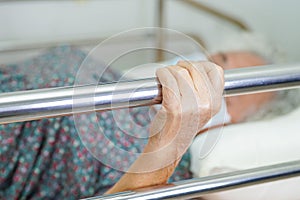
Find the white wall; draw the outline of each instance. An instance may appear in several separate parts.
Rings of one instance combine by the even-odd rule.
[[[300,61],[300,42],[299,38],[300,32],[300,26],[298,25],[300,20],[300,14],[299,10],[300,6],[300,1],[296,0],[214,0],[196,0],[224,12],[241,20],[251,27],[251,29],[265,36],[270,42],[274,42],[279,49],[286,53],[287,60],[292,61]],[[179,1],[174,1],[170,0],[168,3],[168,10],[167,15],[169,27],[187,32],[192,32],[196,30],[203,38],[207,40],[209,44],[217,43],[222,41],[224,34],[229,34],[235,29],[232,25],[197,10],[186,5]],[[212,37],[214,41],[210,41]]]
[[[156,8],[156,0],[90,0],[78,1],[56,1],[8,2],[0,4],[0,48],[17,43],[30,43],[34,41],[47,40],[52,40],[56,38],[65,38],[106,37],[113,34],[136,27],[151,26],[155,26]],[[288,61],[300,61],[299,49],[300,43],[298,37],[300,34],[300,26],[297,24],[300,19],[300,1],[295,0],[211,0],[197,0],[217,8],[238,18],[245,22],[255,31],[263,34],[271,41],[277,44],[287,55]],[[212,17],[204,12],[200,12],[184,4],[178,0],[164,0],[167,2],[166,7],[166,12],[167,26],[180,31],[199,34],[210,44],[219,42],[225,34],[236,31],[235,27],[221,20]]]
[[[151,18],[149,12],[154,12],[152,8],[153,2],[145,0],[111,0],[77,1],[57,1],[16,1],[0,3],[0,42],[29,41],[50,40],[60,38],[70,38],[100,37],[107,36],[115,33],[133,28],[147,25],[151,25]]]

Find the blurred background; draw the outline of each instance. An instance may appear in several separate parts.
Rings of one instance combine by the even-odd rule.
[[[86,58],[87,52],[97,62],[97,67],[104,63],[123,72],[132,72],[127,78],[140,78],[154,76],[154,66],[155,62],[169,61],[178,55],[153,49],[146,49],[130,52],[123,57],[122,50],[132,49],[153,44],[159,47],[168,47],[191,59],[203,58],[203,49],[199,49],[196,44],[177,34],[177,30],[189,36],[204,47],[206,55],[218,51],[248,50],[257,52],[271,61],[277,63],[291,63],[300,61],[300,24],[300,0],[294,0],[137,0],[0,0],[0,69],[16,65],[23,69],[29,67],[23,71],[33,83],[41,83],[39,87],[45,86],[48,79],[40,75],[49,76],[49,80],[53,79],[52,75],[61,71],[60,77],[68,77],[63,73],[77,64],[73,57]],[[277,139],[267,134],[264,141],[274,141],[273,150],[268,145],[265,154],[267,158],[281,159],[280,155],[288,155],[283,147],[278,148],[277,144],[285,145],[291,156],[297,157],[299,144],[290,145],[289,140],[283,140],[279,134]],[[175,30],[163,34],[159,31],[137,31],[122,37],[116,38],[90,53],[98,44],[114,35],[130,30],[144,27],[162,27]],[[240,140],[233,140],[229,139],[214,158],[217,162],[225,160],[223,149],[233,151],[228,151],[229,158],[240,160],[235,154],[236,150],[230,142],[235,141],[238,147]],[[241,129],[256,132],[260,131],[260,126],[252,125]],[[256,159],[261,153],[249,148],[249,157]],[[297,142],[296,136],[300,128],[296,127],[290,134],[296,134],[288,138],[292,141]],[[289,99],[294,99],[298,107],[300,92],[296,97],[287,92]],[[237,130],[243,143],[253,145]],[[275,195],[283,190],[281,185],[278,190],[273,188],[270,193]],[[267,128],[261,130],[267,133],[272,133],[269,128],[274,128],[267,123]],[[74,47],[85,53],[83,54],[72,51]],[[294,184],[294,190],[298,196],[298,184]],[[62,52],[70,46],[73,47],[64,54]],[[281,124],[290,124],[289,118]],[[66,48],[56,49],[52,47],[67,46]],[[61,79],[69,85],[68,79]],[[238,151],[243,158],[249,158]],[[47,56],[38,58],[42,53]],[[285,185],[288,191],[291,186]],[[98,68],[90,70],[94,73]],[[8,72],[15,75],[16,71]],[[263,143],[259,136],[258,142]],[[114,54],[120,57],[114,59]],[[277,149],[283,150],[278,154]],[[52,67],[58,70],[53,72]],[[149,68],[145,64],[150,63]]]
[[[300,61],[299,50],[299,39],[300,27],[298,23],[300,16],[300,1],[294,0],[280,0],[276,1],[270,0],[224,0],[220,1],[216,0],[205,1],[201,0],[80,0],[0,0],[0,53],[1,63],[21,60],[31,53],[27,50],[64,44],[89,45],[94,46],[104,39],[120,32],[135,28],[148,27],[164,27],[177,30],[194,37],[197,41],[202,42],[209,51],[214,51],[215,47],[224,42],[228,37],[237,36],[245,32],[250,32],[267,39],[272,45],[272,51],[280,51],[280,56],[286,62]],[[22,54],[11,54],[11,51],[22,50]]]

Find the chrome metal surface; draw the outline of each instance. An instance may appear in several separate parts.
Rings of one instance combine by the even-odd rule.
[[[273,91],[286,89],[290,89],[300,87],[300,64],[291,64],[287,65],[271,65],[252,67],[242,68],[229,70],[225,70],[225,81],[224,96],[234,96],[248,94],[263,92]]]
[[[160,90],[160,86],[155,77],[141,80],[105,84],[103,85],[90,85],[70,87],[46,89],[6,93],[0,94],[0,124],[33,120],[44,118],[68,115],[76,113],[82,113],[95,111],[108,110],[119,108],[142,106],[157,104],[161,103]],[[224,96],[230,96],[278,90],[294,88],[300,86],[300,64],[276,66],[275,65],[243,68],[225,71],[225,81]]]
[[[109,195],[100,196],[98,197],[88,198],[88,200],[104,200],[108,199],[113,200],[124,200],[122,199],[131,200],[163,199],[188,199],[198,197],[205,194],[213,193],[218,191],[222,191],[239,188],[256,184],[264,183],[279,180],[295,177],[300,175],[300,161],[295,161],[274,165],[246,170],[230,173],[207,177],[188,180],[186,181],[176,182],[167,186],[158,187],[154,188],[146,188],[142,190],[131,191]]]
[[[77,113],[83,113],[120,108],[151,105],[160,103],[159,94],[159,86],[155,78],[151,79],[146,79],[124,82],[112,83],[101,85],[90,85],[71,87],[66,87],[47,89],[43,89],[15,92],[0,94],[0,124],[33,120],[52,117],[69,115]]]

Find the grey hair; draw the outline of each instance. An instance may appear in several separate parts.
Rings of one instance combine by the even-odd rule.
[[[250,116],[245,120],[248,121],[254,121],[264,119],[269,119],[284,115],[291,112],[300,106],[300,89],[292,89],[288,90],[284,90],[276,92],[276,94],[273,100],[267,104],[265,105],[254,114]]]
[[[220,39],[221,41],[216,42],[215,45],[209,46],[209,52],[212,53],[235,51],[245,51],[252,52],[260,56],[265,59],[267,63],[278,63],[285,62],[285,54],[279,50],[280,48],[270,41],[265,37],[259,34],[251,32],[238,32],[229,36],[225,36]],[[274,118],[274,117],[286,114],[292,111],[296,108],[300,106],[300,89],[291,89],[293,90],[277,91],[275,97],[271,102],[264,106],[255,113],[247,118],[246,121],[252,121],[264,119]]]

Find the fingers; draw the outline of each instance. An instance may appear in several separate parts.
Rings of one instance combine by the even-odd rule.
[[[156,71],[156,75],[159,81],[162,86],[162,107],[166,109],[166,112],[176,111],[180,109],[180,93],[178,85],[177,87],[177,82],[175,78],[170,71],[166,68],[161,68]]]
[[[199,96],[202,107],[206,105],[209,109],[206,111],[211,111],[211,117],[218,112],[221,106],[221,100],[224,87],[224,76],[222,68],[212,63],[208,62],[193,62],[181,61],[176,64],[182,67],[189,71],[193,80]],[[203,107],[202,110],[206,110]]]
[[[181,108],[180,112],[183,114],[187,114],[198,113],[198,108],[199,100],[198,93],[194,85],[194,82],[188,70],[178,66],[169,66],[168,69],[172,74],[176,80],[178,88],[180,93],[181,101]]]
[[[206,82],[211,84],[213,86],[214,90],[220,92],[220,90],[223,90],[224,86],[224,72],[222,68],[222,67],[210,62],[193,62],[183,61],[179,61],[177,64],[180,66],[185,68],[191,71],[197,70],[200,74],[201,73],[204,71],[209,79],[210,80]]]
[[[151,124],[150,131],[151,136],[147,146],[151,152],[161,151],[161,154],[166,154],[163,152],[175,152],[172,154],[181,156],[186,150],[192,140],[199,131],[211,118],[217,112],[221,105],[223,86],[223,74],[214,64],[198,63],[180,62],[175,66],[163,68],[157,70],[156,75],[162,86],[162,108],[159,110]],[[211,69],[215,67],[216,69]]]
[[[221,106],[224,83],[223,70],[218,66],[209,62],[189,62],[181,61],[175,66],[170,66],[166,68],[162,68],[157,70],[156,74],[162,86],[162,109],[159,113],[165,112],[174,116],[185,116],[189,115],[188,119],[194,120],[198,116],[196,126],[200,128],[212,117],[218,112]],[[163,126],[157,126],[156,130],[161,129]],[[160,122],[165,120],[159,119]],[[165,119],[166,116],[162,117]]]
[[[199,63],[200,62],[196,63],[195,62],[195,66],[200,65],[204,68],[211,82],[213,87],[214,87],[215,91],[220,92],[218,93],[222,95],[222,94],[224,87],[224,73],[223,68],[213,63],[209,62],[205,62]]]

